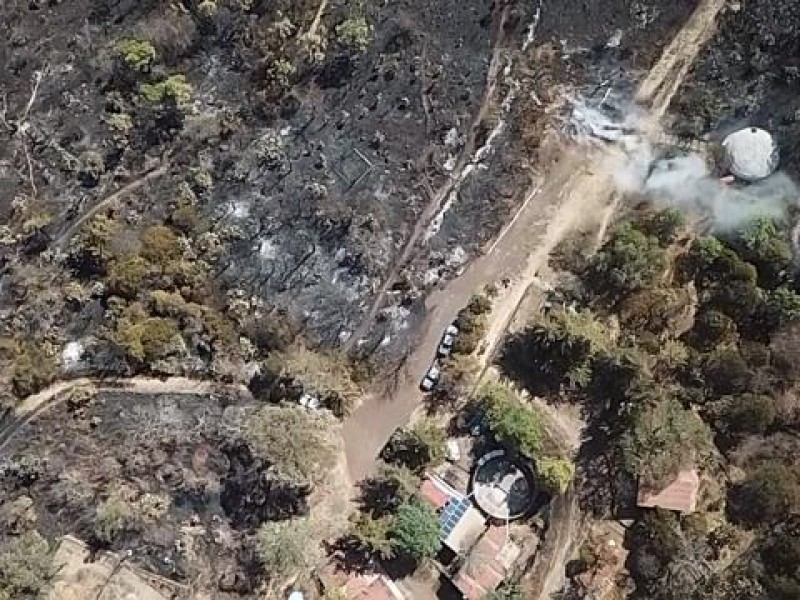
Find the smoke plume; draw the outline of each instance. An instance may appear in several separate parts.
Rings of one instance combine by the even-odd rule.
[[[581,100],[573,102],[573,108],[568,126],[574,138],[583,143],[600,143],[613,145],[622,150],[621,164],[614,172],[615,183],[620,191],[645,195],[655,203],[668,205],[709,218],[715,230],[728,230],[736,228],[758,216],[784,217],[789,207],[797,205],[799,195],[797,186],[787,175],[779,172],[762,181],[744,186],[725,184],[711,173],[704,157],[697,152],[679,151],[677,157],[665,157],[665,150],[678,151],[667,142],[657,145],[652,141],[647,124],[647,115],[638,108],[624,109],[604,102],[601,108],[592,106]]]

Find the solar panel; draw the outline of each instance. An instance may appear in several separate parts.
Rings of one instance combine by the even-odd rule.
[[[447,538],[470,507],[471,501],[467,498],[459,498],[448,503],[443,509],[439,517],[440,525],[441,538]]]

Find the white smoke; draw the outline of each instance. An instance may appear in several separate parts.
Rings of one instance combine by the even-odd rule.
[[[629,109],[607,104],[607,97],[600,107],[592,106],[581,100],[574,101],[568,128],[577,142],[594,144],[612,144],[623,151],[620,165],[614,172],[615,183],[620,192],[643,194],[657,204],[665,204],[710,218],[715,229],[726,230],[736,228],[758,216],[783,217],[789,207],[797,205],[800,194],[794,182],[785,174],[777,173],[762,181],[744,186],[736,184],[728,185],[712,175],[705,158],[698,152],[683,151],[675,158],[663,158],[663,148],[671,144],[661,142],[661,153],[652,139],[646,115],[638,108]]]

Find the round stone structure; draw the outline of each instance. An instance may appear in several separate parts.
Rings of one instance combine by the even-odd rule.
[[[472,475],[471,484],[472,495],[475,503],[484,513],[493,518],[504,521],[514,520],[525,515],[532,507],[536,496],[535,481],[530,467],[515,459],[503,450],[494,450],[479,458]]]
[[[754,127],[749,127],[735,132],[726,137],[722,143],[725,155],[725,167],[736,177],[744,181],[751,182],[757,181],[768,177],[776,170],[779,162],[779,152],[777,144],[770,133],[762,129]]]

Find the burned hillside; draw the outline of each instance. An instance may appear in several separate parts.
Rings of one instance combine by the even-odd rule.
[[[228,390],[221,389],[218,395],[138,395],[120,391],[107,391],[94,395],[76,391],[35,421],[21,426],[12,441],[3,445],[4,457],[0,464],[0,484],[3,490],[3,547],[8,539],[33,527],[49,540],[71,532],[97,547],[131,552],[132,560],[164,576],[216,591],[214,597],[226,597],[225,592],[249,593],[261,584],[264,572],[258,557],[256,533],[261,523],[317,515],[320,484],[328,488],[327,475],[321,476],[319,469],[329,469],[336,464],[336,429],[328,422],[323,423],[330,439],[320,446],[329,455],[316,465],[311,455],[303,456],[305,473],[295,472],[291,462],[281,459],[274,447],[260,443],[252,430],[260,407]],[[316,417],[299,415],[308,431],[317,428]],[[270,418],[280,420],[289,413],[270,412]],[[296,428],[290,434],[305,437]],[[304,442],[321,441],[308,436]],[[322,526],[336,527],[332,520]],[[325,489],[329,503],[331,489]]]
[[[701,55],[672,105],[675,132],[688,137],[721,139],[728,133],[749,125],[760,127],[772,133],[781,149],[783,167],[795,178],[800,174],[800,156],[798,152],[798,121],[800,74],[800,48],[796,33],[800,20],[800,8],[796,3],[788,1],[763,2],[748,1],[733,3],[731,9],[722,15],[717,34]]]

